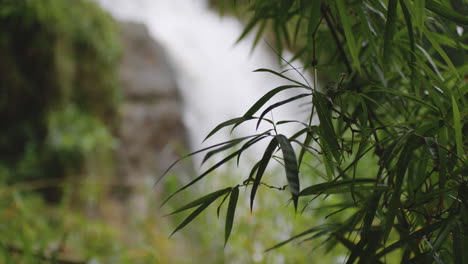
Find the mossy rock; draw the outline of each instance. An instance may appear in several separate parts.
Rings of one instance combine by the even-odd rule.
[[[0,96],[0,118],[3,128],[0,134],[0,162],[16,175],[7,181],[46,177],[57,177],[64,174],[65,167],[78,162],[83,154],[77,147],[75,155],[68,155],[69,160],[47,143],[50,127],[50,114],[63,112],[71,106],[79,115],[89,119],[97,119],[110,130],[115,125],[119,100],[117,71],[120,55],[119,39],[117,25],[109,15],[105,13],[93,2],[82,0],[44,0],[38,1],[16,0],[0,0]],[[31,168],[27,173],[22,173],[18,166],[25,163],[25,159],[35,160],[28,163]]]

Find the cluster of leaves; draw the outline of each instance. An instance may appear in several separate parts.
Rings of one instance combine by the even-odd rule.
[[[230,160],[240,157],[244,151],[261,141],[270,140],[263,155],[257,162],[246,179],[238,185],[213,192],[172,212],[177,213],[196,208],[173,232],[184,227],[216,200],[221,200],[220,208],[228,198],[226,221],[225,242],[229,239],[239,196],[239,186],[251,187],[250,204],[252,208],[257,191],[264,185],[265,172],[270,160],[278,160],[285,168],[286,181],[295,210],[303,203],[303,212],[310,203],[301,201],[308,197],[328,199],[335,197],[339,200],[353,202],[337,204],[338,210],[332,214],[343,216],[337,221],[329,221],[324,225],[315,226],[273,247],[274,249],[298,238],[307,240],[324,239],[330,249],[340,244],[348,250],[347,263],[383,263],[392,252],[398,252],[401,263],[467,263],[468,255],[463,249],[468,247],[468,169],[466,159],[467,107],[468,37],[462,33],[468,29],[468,17],[464,11],[467,5],[463,1],[407,0],[364,0],[354,1],[334,0],[314,1],[292,0],[249,0],[250,19],[241,38],[257,28],[256,44],[264,32],[270,30],[274,33],[279,51],[287,44],[296,51],[294,59],[302,59],[314,77],[313,86],[306,80],[295,80],[280,72],[264,69],[258,71],[271,73],[284,79],[287,84],[273,89],[257,101],[243,116],[229,120],[217,126],[207,137],[226,127],[234,128],[247,121],[268,122],[272,128],[255,135],[235,139],[202,149],[187,156],[192,156],[206,151],[205,161],[224,151],[232,150],[227,156],[171,195],[168,199],[193,185]],[[264,117],[275,108],[291,104],[302,98],[309,98],[312,105],[309,120],[285,120],[277,122]],[[290,137],[277,133],[276,127],[291,122],[298,123],[302,128]],[[292,89],[299,89],[305,92],[267,106],[268,101],[279,93]],[[314,184],[301,188],[300,183],[305,178]],[[318,75],[325,81],[323,89],[319,89]],[[312,170],[306,170],[308,163],[316,167]],[[317,125],[311,121],[316,117],[320,120]],[[225,0],[226,3],[236,4],[235,0]]]

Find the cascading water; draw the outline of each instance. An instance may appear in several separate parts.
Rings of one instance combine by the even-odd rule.
[[[218,124],[229,119],[242,116],[249,107],[267,91],[286,82],[272,75],[264,73],[251,73],[258,68],[279,68],[274,53],[263,42],[251,54],[252,38],[235,44],[243,29],[243,25],[237,20],[231,17],[221,17],[209,8],[205,0],[98,0],[105,9],[118,19],[143,23],[148,27],[152,37],[162,44],[167,51],[174,67],[179,84],[180,92],[184,101],[184,121],[191,136],[191,144],[192,150],[199,149],[202,141],[209,131]],[[298,109],[284,108],[279,111],[275,111],[274,116],[275,120],[288,119],[297,119],[300,114]],[[254,124],[250,123],[239,128],[241,136],[255,133]],[[206,143],[217,143],[228,138],[228,129],[225,134],[214,138]],[[279,131],[286,134],[291,130],[287,128]]]

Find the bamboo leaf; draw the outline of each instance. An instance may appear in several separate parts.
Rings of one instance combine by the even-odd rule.
[[[209,158],[216,154],[225,150],[230,149],[237,145],[248,138],[261,136],[261,134],[259,135],[254,135],[246,137],[235,139],[231,142],[220,147],[216,149],[212,150],[207,153],[202,161],[202,164],[206,162]]]
[[[345,180],[329,182],[313,185],[306,188],[302,190],[299,194],[299,196],[305,196],[317,194],[326,194],[328,191],[337,189],[338,188],[349,187],[350,189],[352,185],[357,185],[353,188],[360,188],[359,186],[366,184],[371,184],[371,183],[375,184],[377,181],[376,179],[372,179],[362,178],[364,179]]]
[[[443,59],[446,63],[450,69],[453,74],[459,79],[461,80],[461,78],[456,68],[453,64],[451,60],[446,53],[442,48],[439,43],[439,42],[434,39],[431,32],[427,31],[424,31],[424,36],[429,40],[432,45],[432,46]]]
[[[337,163],[340,163],[340,153],[339,149],[340,149],[334,129],[331,121],[330,114],[331,116],[330,110],[327,106],[328,102],[326,96],[318,92],[314,92],[313,97],[313,103],[317,110],[317,114],[320,122],[319,126],[320,136],[326,144],[323,144],[326,152],[331,152]]]
[[[202,212],[212,203],[206,203],[204,204],[203,204],[199,207],[193,212],[178,226],[176,228],[171,234],[170,237],[178,231],[184,227],[192,221]]]
[[[230,236],[234,220],[234,217],[237,203],[239,194],[239,190],[238,186],[237,186],[232,189],[232,190],[226,215],[225,232],[225,246]]]
[[[283,105],[294,101],[308,96],[311,96],[311,94],[307,93],[309,94],[301,94],[290,98],[279,102],[272,105],[263,111],[259,118],[257,122],[256,129],[258,129],[261,122],[266,114],[273,110],[273,109]]]
[[[452,106],[454,123],[455,137],[456,146],[457,152],[457,154],[461,159],[464,155],[462,137],[462,127],[460,114],[457,102],[453,96],[452,97]]]
[[[184,190],[188,188],[205,177],[207,175],[222,165],[226,163],[230,160],[235,157],[240,153],[241,153],[247,149],[255,143],[253,141],[253,143],[249,145],[245,145],[240,149],[231,154],[211,167],[204,172],[196,178],[184,186],[173,193],[167,198],[164,201],[161,206],[162,206],[166,203],[173,197],[177,194]]]
[[[261,179],[270,160],[274,152],[278,145],[278,142],[276,137],[274,137],[270,142],[265,151],[261,160],[260,161],[256,176],[254,180],[251,192],[250,201],[250,207],[252,211],[254,199],[259,185],[260,185]]]
[[[260,98],[243,116],[243,118],[252,118],[253,115],[270,99],[275,95],[280,92],[288,89],[297,88],[304,88],[304,87],[296,85],[283,85],[285,86],[280,86],[270,91]]]
[[[255,118],[249,117],[250,118],[242,117],[237,117],[239,118],[234,118],[226,121],[218,125],[208,134],[204,140],[205,141],[221,129],[228,126],[233,125],[237,125],[245,121],[250,120]]]
[[[277,244],[270,248],[265,251],[266,252],[276,249],[289,243],[294,240],[304,236],[327,229],[331,230],[330,231],[330,232],[334,232],[332,230],[336,229],[336,226],[328,225],[322,225],[320,226],[314,227],[292,237],[278,244]]]
[[[398,0],[389,0],[389,2],[387,10],[387,21],[385,26],[384,41],[384,54],[383,52],[384,63],[388,62],[390,57],[390,52],[391,47],[393,44],[393,38],[395,30],[396,19],[397,11]]]
[[[288,139],[283,135],[278,135],[276,137],[282,150],[284,160],[287,179],[290,191],[292,195],[292,199],[294,203],[295,211],[297,211],[298,196],[300,191],[300,186],[299,173],[298,166],[294,150],[291,145]]]
[[[206,203],[211,203],[218,198],[223,195],[229,192],[232,188],[231,187],[216,191],[202,197],[183,206],[168,215],[172,215],[192,208]]]
[[[437,14],[446,18],[456,23],[461,25],[468,26],[468,17],[460,14],[440,4],[433,0],[426,0],[426,8]]]
[[[356,41],[354,37],[354,33],[352,29],[352,25],[350,21],[349,16],[346,12],[348,10],[345,6],[343,0],[336,0],[337,9],[340,16],[346,39],[346,42],[348,46],[353,62],[354,67],[360,71],[359,49]]]
[[[270,69],[261,68],[254,71],[255,72],[266,72],[271,73],[280,77],[287,80],[297,84],[299,86],[310,90],[312,89],[308,86],[300,82],[290,78],[286,76],[281,73],[274,71]]]
[[[217,216],[219,219],[220,211],[222,206],[226,200],[230,195],[231,194],[230,192],[226,194],[220,204],[218,205],[217,210]]]
[[[216,144],[199,150],[188,154],[178,159],[171,164],[157,180],[155,184],[155,185],[159,183],[159,181],[163,179],[172,168],[181,161],[185,159],[205,151],[228,144],[230,144],[240,139],[234,139],[232,140],[231,140]],[[248,136],[244,138],[249,138],[253,136]]]

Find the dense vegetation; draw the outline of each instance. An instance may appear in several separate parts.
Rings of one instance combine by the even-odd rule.
[[[113,130],[115,124],[119,98],[116,73],[119,59],[119,44],[117,30],[111,17],[100,10],[95,4],[88,1],[53,1],[0,0],[0,119],[2,123],[0,140],[0,263],[73,263],[98,255],[107,257],[117,249],[119,245],[109,243],[117,237],[111,229],[96,221],[90,221],[76,209],[78,201],[85,203],[90,199],[95,199],[95,195],[88,191],[85,196],[79,194],[76,185],[79,177],[88,173],[91,168],[88,163],[91,158],[97,163],[107,160],[104,156],[109,155],[114,141]],[[66,254],[68,262],[62,259],[62,254]],[[100,164],[101,168],[110,164]]]
[[[468,259],[468,222],[467,139],[467,82],[468,28],[467,4],[463,1],[410,0],[314,1],[290,0],[262,0],[242,1],[218,0],[217,6],[232,13],[239,14],[247,21],[242,39],[255,30],[257,43],[264,33],[271,32],[279,57],[284,46],[296,52],[293,60],[303,61],[304,68],[295,68],[283,59],[289,71],[308,70],[314,78],[293,78],[285,73],[266,69],[256,70],[284,78],[285,86],[274,87],[241,116],[222,123],[211,132],[208,137],[223,129],[234,129],[245,122],[254,121],[253,126],[268,122],[271,128],[258,134],[236,139],[206,148],[206,161],[225,151],[231,151],[204,172],[169,196],[167,200],[197,184],[202,184],[206,176],[231,160],[237,159],[251,146],[264,141],[269,142],[262,156],[240,183],[210,193],[183,206],[172,213],[178,213],[194,209],[174,231],[180,230],[216,201],[226,208],[225,241],[229,238],[235,219],[237,205],[244,194],[250,201],[251,210],[258,195],[273,187],[283,192],[285,187],[269,185],[268,163],[276,161],[284,166],[288,193],[298,217],[307,219],[318,213],[309,209],[313,205],[326,215],[321,224],[311,222],[309,228],[270,248],[275,249],[295,240],[312,242],[311,250],[319,244],[330,250],[340,246],[346,252],[345,263],[466,263]],[[302,98],[308,98],[309,120],[271,120],[268,114],[277,107],[290,106]],[[276,132],[276,128],[291,123],[297,123],[300,127],[294,135],[287,137]],[[301,94],[279,102],[269,103],[277,94],[290,89],[301,90]]]

